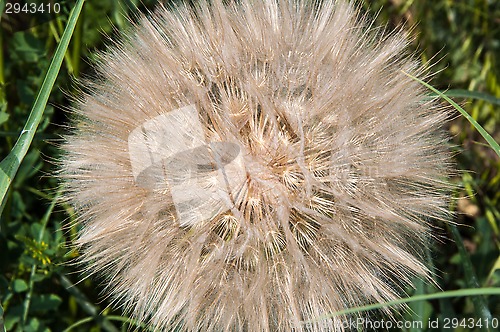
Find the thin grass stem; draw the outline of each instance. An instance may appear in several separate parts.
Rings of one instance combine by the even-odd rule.
[[[427,83],[407,73],[404,73],[408,76],[434,92],[435,94],[444,99],[448,102],[456,109],[473,125],[488,143],[498,156],[500,157],[500,146],[482,126],[470,115],[466,111],[450,98],[445,94],[441,92]]]
[[[33,264],[31,268],[28,286],[28,291],[25,298],[23,305],[23,314],[21,322],[21,326],[24,327],[27,321],[29,309],[33,292],[34,286],[34,278],[36,273],[36,269],[37,265]],[[55,206],[57,201],[61,194],[61,190],[59,190],[49,206],[49,207],[44,215],[41,220],[41,224],[42,226],[38,234],[37,241],[39,243],[42,241],[47,224],[50,217]]]
[[[48,70],[27,121],[18,139],[13,148],[4,160],[0,164],[0,201],[2,205],[12,181],[16,174],[22,161],[24,158],[30,146],[45,109],[52,89],[59,72],[67,49],[85,0],[78,0],[76,4],[70,12],[68,23],[53,57]]]
[[[473,288],[448,291],[430,294],[418,295],[386,302],[373,304],[351,308],[339,311],[319,317],[313,320],[305,321],[302,324],[314,323],[337,316],[352,314],[395,306],[407,303],[447,298],[461,297],[485,295],[500,295],[500,288],[491,287],[489,288]]]

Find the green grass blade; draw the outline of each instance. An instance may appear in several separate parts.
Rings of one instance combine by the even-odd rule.
[[[367,311],[385,308],[402,304],[420,301],[435,300],[435,299],[459,297],[489,295],[500,295],[500,288],[491,287],[489,288],[480,288],[464,289],[440,292],[431,294],[418,295],[414,296],[381,303],[377,303],[363,306],[350,308],[319,317],[315,319],[303,322],[304,324],[317,322],[322,320],[331,318],[337,316],[345,315]]]
[[[81,14],[75,29],[74,35],[72,41],[72,57],[71,62],[73,70],[72,74],[75,78],[80,76],[80,71],[83,40],[85,16],[84,10]]]
[[[85,318],[80,320],[71,325],[62,332],[69,332],[78,327],[85,324],[92,322],[94,319],[94,317],[87,317]]]
[[[27,121],[17,141],[9,154],[0,164],[0,201],[3,202],[7,192],[14,177],[31,144],[37,128],[40,122],[51,92],[60,69],[72,35],[85,0],[78,0],[75,6],[70,13],[67,26],[59,43],[51,62],[48,70],[33,106]]]
[[[463,243],[463,241],[457,228],[456,225],[450,223],[448,226],[450,229],[457,246],[461,260],[461,264],[464,270],[465,277],[465,281],[468,287],[473,288],[479,288],[480,286],[475,273],[472,263]],[[487,306],[485,299],[481,296],[473,296],[472,299],[476,316],[476,318],[479,318],[483,321],[491,321],[492,317],[491,313]],[[485,326],[480,329],[488,332],[490,330]]]
[[[432,91],[437,95],[446,100],[466,118],[478,131],[488,143],[498,156],[500,157],[500,146],[478,122],[471,116],[461,107],[450,98],[446,95],[433,87],[429,84],[407,73],[404,73],[408,76],[426,87]]]
[[[113,315],[104,316],[111,321],[116,321],[124,323],[130,326],[140,327],[142,332],[143,331],[153,331],[144,324],[126,317],[119,316]],[[69,332],[82,325],[92,322],[94,319],[94,317],[87,317],[85,318],[80,320],[70,326],[63,331],[64,332]]]
[[[412,321],[419,321],[417,320],[427,321],[431,315],[432,309],[430,309],[431,306],[428,301],[417,301],[419,302],[414,302],[409,305],[410,309],[407,315],[407,320]],[[426,285],[423,279],[417,278],[418,279],[414,282],[415,290],[414,296],[426,294]],[[423,327],[415,327],[417,326],[409,328],[409,332],[420,332],[424,331]]]
[[[484,93],[476,91],[472,91],[463,89],[453,89],[446,91],[445,95],[449,97],[466,98],[476,99],[483,100],[492,104],[496,105],[500,105],[500,98],[496,98],[496,97],[489,94]],[[439,95],[435,93],[434,95]]]
[[[85,312],[92,317],[92,319],[100,325],[101,329],[107,332],[120,332],[107,318],[107,316],[103,316],[99,311],[99,309],[92,304],[83,292],[81,292],[65,275],[61,274],[58,276],[62,286],[67,290],[70,295],[72,295],[83,310]]]

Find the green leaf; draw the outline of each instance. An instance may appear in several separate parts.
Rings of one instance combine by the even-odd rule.
[[[5,112],[0,112],[0,125],[1,125],[6,122],[9,118],[9,114]]]
[[[35,37],[32,33],[26,32],[20,32],[13,34],[12,45],[11,44],[12,50],[10,51],[14,54],[19,56],[20,60],[28,62],[35,62],[39,61],[41,57],[45,54],[46,50],[45,50],[43,42]]]
[[[4,328],[9,331],[11,331],[16,323],[18,323],[20,319],[20,316],[16,315],[6,315],[5,320]]]
[[[62,302],[62,299],[58,296],[54,294],[41,294],[43,295],[39,295],[33,296],[30,311],[35,310],[40,312],[44,312],[57,309]]]
[[[50,331],[43,323],[38,320],[38,318],[31,318],[29,321],[28,325],[24,326],[24,332],[50,332]]]
[[[24,280],[20,279],[15,279],[17,280],[14,280],[12,287],[14,291],[14,292],[18,293],[26,291],[28,289],[28,285],[27,284]]]
[[[46,106],[52,89],[60,69],[73,32],[85,0],[78,0],[70,14],[67,26],[60,41],[34,104],[27,121],[15,145],[9,154],[0,164],[0,201],[4,207],[3,202],[13,179],[17,172],[20,164],[24,158],[30,146],[38,126],[42,118],[43,113]]]

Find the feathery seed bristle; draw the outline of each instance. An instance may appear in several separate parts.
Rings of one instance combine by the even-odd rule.
[[[302,323],[348,307],[398,298],[414,276],[430,277],[422,258],[430,236],[431,220],[447,218],[449,157],[439,128],[449,114],[426,98],[422,87],[403,72],[421,76],[424,72],[406,51],[407,41],[402,32],[389,34],[370,30],[355,8],[345,1],[243,0],[226,4],[216,0],[170,10],[160,6],[151,16],[144,16],[122,39],[101,55],[97,68],[99,76],[84,83],[88,89],[75,106],[75,132],[65,138],[62,172],[66,198],[74,207],[82,227],[77,244],[89,271],[105,278],[108,290],[134,317],[164,331],[180,326],[182,331],[341,331],[345,317]]]

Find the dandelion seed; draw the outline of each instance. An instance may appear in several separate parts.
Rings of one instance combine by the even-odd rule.
[[[82,226],[77,243],[90,273],[101,274],[113,299],[139,320],[165,332],[177,326],[183,331],[341,331],[344,317],[303,325],[304,321],[353,306],[399,298],[414,276],[430,277],[421,257],[430,237],[431,220],[446,218],[448,157],[439,128],[448,115],[425,97],[421,87],[402,72],[423,75],[417,64],[405,51],[407,43],[401,32],[389,34],[371,30],[353,7],[343,1],[242,0],[232,5],[217,1],[169,10],[161,6],[150,16],[145,16],[117,43],[101,55],[97,67],[98,77],[83,83],[87,89],[75,107],[75,132],[67,137],[62,172],[66,198],[74,207]]]

